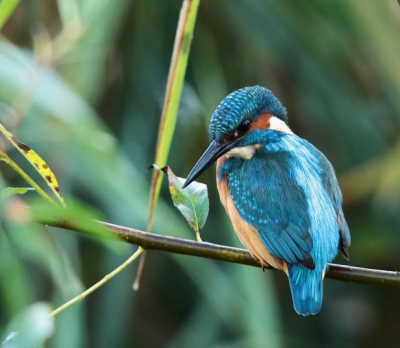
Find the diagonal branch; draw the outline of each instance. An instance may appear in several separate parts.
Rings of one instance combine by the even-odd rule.
[[[261,267],[258,261],[252,258],[248,251],[242,249],[218,245],[205,242],[199,242],[155,234],[150,234],[146,232],[130,228],[102,222],[98,222],[101,228],[105,227],[110,234],[110,237],[117,237],[128,243],[134,244],[149,250],[153,249],[182,254],[207,258],[223,261],[253,266]],[[391,287],[400,287],[400,272],[379,270],[334,264],[330,264],[325,277],[343,281],[380,285]],[[79,232],[93,235],[99,229],[94,225],[79,226],[70,221],[42,221],[40,223]],[[268,269],[273,269],[267,266]]]

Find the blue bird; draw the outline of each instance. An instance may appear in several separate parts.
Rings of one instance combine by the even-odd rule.
[[[320,151],[307,141],[294,134],[288,126],[288,118],[286,110],[269,89],[259,86],[241,88],[230,94],[222,101],[213,114],[209,126],[211,143],[189,174],[183,187],[187,186],[217,160],[217,186],[222,203],[240,240],[263,267],[268,264],[275,268],[283,270],[288,276],[294,307],[297,313],[304,315],[315,314],[320,311],[323,297],[323,279],[329,262],[333,261],[340,247],[345,258],[349,259],[350,233],[342,209],[342,196],[333,167],[326,157]]]

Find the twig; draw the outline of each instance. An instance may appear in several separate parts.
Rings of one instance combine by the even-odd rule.
[[[82,300],[99,288],[104,284],[117,275],[131,264],[143,253],[144,249],[139,247],[137,251],[132,255],[123,263],[111,272],[106,275],[102,279],[82,293],[72,299],[54,310],[54,311],[49,314],[53,317],[74,304]]]
[[[126,242],[140,246],[145,249],[159,250],[181,254],[196,256],[229,262],[252,266],[261,267],[258,261],[255,260],[246,250],[242,249],[218,245],[210,243],[177,238],[155,234],[150,234],[146,232],[130,228],[102,222],[98,222],[102,227],[106,227],[110,233],[110,237],[118,237]],[[329,278],[344,281],[387,286],[390,287],[400,287],[400,272],[379,270],[334,264],[329,264],[329,269],[325,276]],[[93,225],[93,230],[89,230],[89,226],[81,227],[70,221],[39,221],[41,223],[82,233],[94,234],[97,227]],[[270,266],[265,268],[272,269]]]

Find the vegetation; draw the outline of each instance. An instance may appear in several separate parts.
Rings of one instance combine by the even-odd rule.
[[[344,209],[352,234],[351,265],[390,270],[399,269],[400,186],[399,147],[400,113],[400,78],[398,46],[400,35],[400,8],[395,1],[298,1],[292,2],[219,0],[200,4],[176,126],[168,163],[177,175],[185,176],[208,143],[207,126],[210,115],[222,98],[231,91],[246,85],[260,84],[272,89],[288,109],[292,129],[322,150],[335,166],[344,194]],[[298,317],[293,310],[285,276],[279,272],[262,272],[257,268],[161,252],[149,252],[138,292],[131,291],[137,270],[132,266],[103,286],[93,295],[60,313],[53,323],[45,320],[50,311],[84,291],[133,255],[137,248],[114,240],[80,235],[30,222],[30,206],[38,207],[44,200],[33,191],[1,199],[0,209],[0,331],[2,339],[15,329],[14,323],[22,320],[27,327],[32,327],[33,318],[42,318],[46,324],[29,342],[32,347],[49,335],[49,347],[271,347],[298,346],[310,347],[395,345],[398,340],[398,289],[326,280],[324,305],[320,314],[311,318]],[[0,122],[42,157],[56,175],[72,217],[81,221],[89,217],[144,230],[148,224],[151,175],[146,168],[155,161],[159,124],[181,1],[76,0],[51,2],[3,0],[0,4],[0,24],[2,31],[0,46]],[[209,218],[201,233],[202,240],[225,245],[240,246],[218,199],[213,175],[211,170],[201,178],[208,184],[210,199]],[[193,239],[194,235],[179,212],[173,208],[165,178],[151,230],[155,233]],[[3,136],[0,148],[45,189],[47,185]],[[28,186],[19,175],[0,160],[0,188]]]

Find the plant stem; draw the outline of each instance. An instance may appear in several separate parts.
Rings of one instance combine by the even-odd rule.
[[[156,150],[155,163],[161,167],[165,166],[167,161],[168,156],[175,128],[187,64],[189,56],[191,43],[192,39],[200,0],[184,0],[180,14],[174,45],[171,61],[166,90],[159,128]],[[156,207],[161,186],[161,177],[159,171],[153,171],[150,198],[150,212],[147,227],[147,231],[151,230],[153,223],[155,208]]]
[[[33,188],[35,189],[37,193],[50,203],[55,204],[55,203],[51,198],[34,180],[21,168],[17,165],[17,163],[12,160],[7,154],[0,150],[0,160],[4,161],[7,164],[18,174]]]
[[[203,240],[201,238],[200,231],[196,231],[196,238],[197,242],[203,242]]]
[[[118,267],[108,274],[98,282],[79,295],[67,302],[50,313],[50,316],[54,317],[61,312],[72,305],[85,298],[100,287],[122,271],[124,269],[130,265],[133,262],[143,253],[144,249],[141,247],[139,247],[136,252],[123,263]]]
[[[167,160],[175,128],[181,96],[190,50],[200,0],[184,0],[182,6],[178,23],[168,77],[161,118],[160,123],[156,148],[155,163],[162,167],[166,165]],[[161,186],[162,178],[159,171],[153,171],[150,193],[150,204],[149,213],[146,230],[150,233],[153,225],[154,217]],[[144,253],[141,259],[133,286],[133,290],[138,290],[140,281],[144,266],[146,253]]]

